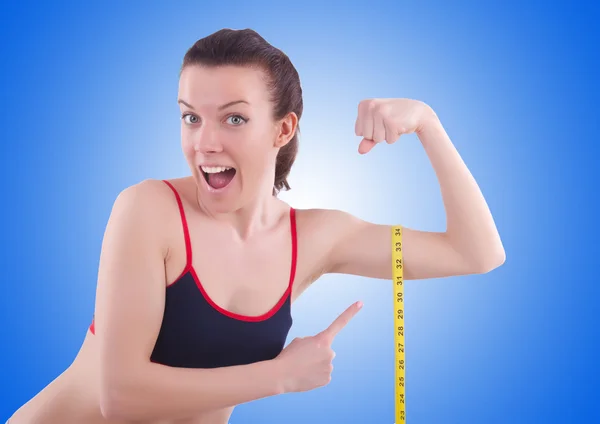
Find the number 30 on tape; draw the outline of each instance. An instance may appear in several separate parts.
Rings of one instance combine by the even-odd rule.
[[[394,322],[395,334],[394,338],[395,348],[395,424],[404,424],[406,421],[405,396],[405,352],[404,329],[404,284],[403,267],[402,226],[392,226],[392,270],[394,293]]]

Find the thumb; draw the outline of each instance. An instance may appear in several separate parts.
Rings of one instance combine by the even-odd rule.
[[[325,338],[330,344],[335,337],[350,321],[358,312],[364,304],[360,301],[353,304],[349,307],[333,321],[331,325],[316,336],[323,338]]]
[[[377,143],[374,141],[364,138],[363,138],[359,145],[358,152],[361,154],[365,154],[369,152]]]

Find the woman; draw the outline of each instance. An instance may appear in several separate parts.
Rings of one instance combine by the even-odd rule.
[[[321,334],[294,340],[283,349],[291,325],[290,304],[324,273],[343,273],[391,280],[391,227],[365,222],[343,211],[319,209],[296,210],[277,198],[278,191],[289,188],[286,180],[297,153],[299,125],[303,107],[300,79],[288,57],[252,30],[221,30],[199,41],[186,53],[180,76],[178,101],[181,109],[182,148],[192,174],[187,177],[165,181],[145,180],[122,191],[115,201],[102,244],[94,320],[73,365],[13,415],[10,424],[129,423],[226,424],[235,405],[278,394],[315,389],[329,383],[334,355],[330,347],[334,337],[361,308],[360,301],[351,306]],[[432,109],[422,102],[405,99],[376,99],[360,102],[355,131],[362,139],[358,152],[365,153],[381,142],[394,143],[401,134],[417,132],[438,177],[447,214],[448,231],[440,233],[403,229],[405,279],[420,279],[488,272],[502,264],[505,258],[502,244],[485,201]]]

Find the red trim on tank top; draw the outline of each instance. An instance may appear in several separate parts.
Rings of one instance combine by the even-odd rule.
[[[224,315],[234,319],[251,322],[256,322],[268,319],[274,315],[282,306],[291,294],[296,272],[297,260],[297,238],[295,214],[295,209],[290,207],[290,219],[292,242],[292,258],[288,287],[279,300],[270,310],[263,314],[256,316],[243,315],[232,312],[220,306],[213,301],[204,288],[193,266],[191,266],[189,270],[204,298],[213,308]]]
[[[163,180],[172,190],[174,192],[180,213],[184,234],[185,245],[186,249],[186,264],[183,270],[175,281],[167,286],[168,287],[176,282],[184,275],[188,272],[191,267],[192,263],[192,255],[191,242],[189,230],[185,212],[181,198],[178,192],[172,184],[168,180]]]

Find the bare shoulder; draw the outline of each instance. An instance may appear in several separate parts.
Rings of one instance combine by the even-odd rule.
[[[169,197],[173,197],[173,191],[169,188],[169,184],[176,186],[180,185],[182,180],[181,178],[168,180],[163,180],[148,178],[127,187],[122,190],[119,194],[119,196],[125,195],[126,196],[135,198],[141,201],[148,201],[165,200]]]
[[[174,193],[164,181],[155,179],[146,179],[125,188],[117,195],[113,208],[123,212],[132,212],[142,214],[152,220],[157,220],[164,217],[164,214],[171,212]]]
[[[177,223],[178,212],[173,190],[163,180],[151,179],[146,179],[125,188],[117,195],[113,205],[108,225],[118,222],[117,227],[135,223],[135,227],[143,231],[152,231],[154,240],[161,240],[166,248],[174,227]],[[175,180],[167,180],[173,187],[181,182]]]

